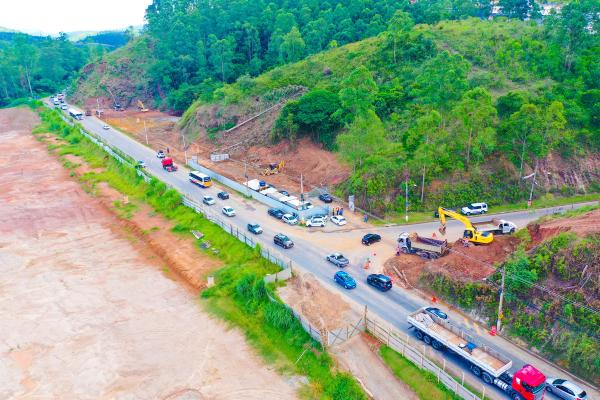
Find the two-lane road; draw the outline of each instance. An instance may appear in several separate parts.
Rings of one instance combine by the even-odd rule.
[[[435,222],[410,225],[383,227],[374,227],[368,231],[381,233],[383,241],[368,248],[360,244],[360,239],[367,231],[363,229],[343,229],[339,227],[332,228],[330,222],[327,230],[288,225],[267,215],[267,206],[229,191],[231,199],[223,201],[217,198],[217,193],[224,189],[216,185],[205,190],[189,182],[186,167],[171,173],[164,171],[154,151],[126,135],[112,128],[107,130],[103,129],[104,122],[93,117],[85,117],[81,122],[86,129],[135,159],[145,161],[150,172],[200,204],[204,195],[209,195],[216,199],[216,204],[204,208],[220,215],[221,219],[228,219],[220,211],[224,205],[232,206],[238,214],[228,220],[233,227],[245,232],[247,223],[260,223],[265,233],[254,237],[263,245],[293,261],[294,267],[313,274],[330,289],[341,293],[351,304],[361,308],[367,305],[370,311],[403,332],[410,332],[406,319],[408,314],[418,308],[431,304],[413,292],[395,286],[390,292],[382,293],[366,284],[366,277],[371,271],[365,271],[362,266],[365,258],[370,256],[376,267],[394,253],[397,235],[402,231],[415,232],[428,237],[439,225]],[[533,356],[509,342],[497,337],[491,337],[462,315],[449,311],[450,317],[477,338],[478,342],[500,350],[513,360],[513,372],[527,363],[533,364],[548,376],[565,376],[562,372],[543,359]],[[358,281],[357,289],[345,290],[333,282],[333,274],[337,269],[325,260],[326,255],[339,250],[349,257],[351,264],[346,270]],[[521,227],[541,216],[556,212],[560,208],[554,207],[542,210],[516,212],[499,215],[495,217],[511,220]],[[273,236],[279,232],[287,234],[296,244],[292,249],[285,250],[273,245]],[[462,223],[449,219],[446,238],[454,240],[462,236]],[[488,386],[486,392],[493,397],[504,398],[499,390]],[[448,364],[468,370],[467,366],[448,356]],[[595,399],[598,394],[594,389],[585,384],[587,392]],[[465,377],[473,383],[481,383],[468,372]],[[492,215],[474,219],[489,219]]]

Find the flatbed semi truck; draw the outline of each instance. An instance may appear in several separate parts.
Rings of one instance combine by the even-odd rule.
[[[531,365],[526,365],[513,374],[509,372],[512,366],[512,360],[500,353],[486,346],[477,345],[473,339],[464,331],[452,324],[449,320],[440,318],[427,312],[424,307],[408,315],[407,321],[415,331],[416,337],[440,351],[446,350],[455,354],[469,364],[471,371],[485,382],[499,388],[514,400],[538,400],[543,399],[545,391],[545,384],[546,376]]]

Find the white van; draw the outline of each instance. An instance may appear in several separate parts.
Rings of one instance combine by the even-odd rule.
[[[486,203],[472,203],[462,208],[461,209],[461,213],[468,216],[471,215],[484,214],[488,212],[488,207]]]

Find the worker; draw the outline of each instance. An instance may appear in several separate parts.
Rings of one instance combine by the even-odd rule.
[[[343,215],[343,206],[340,210],[340,214],[338,215]]]
[[[363,219],[365,223],[368,221],[368,216],[365,212]]]
[[[170,151],[169,147],[167,147],[167,148],[167,152],[169,155]]]

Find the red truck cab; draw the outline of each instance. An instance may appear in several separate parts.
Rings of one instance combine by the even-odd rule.
[[[531,365],[527,364],[514,374],[512,384],[513,390],[518,393],[526,400],[540,400],[544,398],[546,378],[544,374]]]
[[[169,158],[165,158],[161,161],[163,169],[164,169],[169,172],[172,172],[177,171],[177,167],[174,163],[172,158],[168,157]]]

